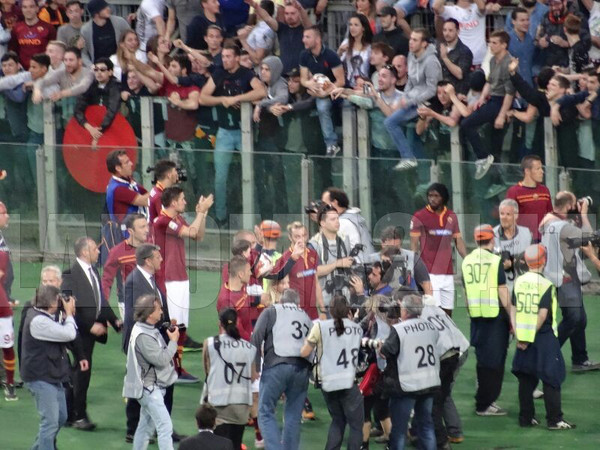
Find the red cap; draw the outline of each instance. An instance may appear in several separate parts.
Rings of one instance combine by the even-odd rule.
[[[490,240],[494,239],[494,234],[492,226],[488,224],[483,224],[475,228],[474,233],[474,238],[476,242]]]
[[[278,239],[281,235],[281,229],[280,225],[276,222],[271,220],[265,220],[260,224],[260,228],[265,238],[274,239]]]
[[[524,258],[529,268],[536,269],[542,267],[546,264],[547,259],[545,246],[541,244],[535,244],[527,247],[524,253]]]

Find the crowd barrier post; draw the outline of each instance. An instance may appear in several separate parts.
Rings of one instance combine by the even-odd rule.
[[[47,249],[51,252],[56,252],[60,247],[57,227],[58,207],[57,170],[56,168],[57,156],[56,123],[55,121],[54,106],[51,101],[45,101],[43,105],[44,119],[44,144],[36,149],[38,192],[39,247],[42,252]]]
[[[370,176],[369,168],[370,164],[370,124],[368,111],[363,109],[358,109],[356,117],[357,126],[358,172],[358,190],[359,204],[362,214],[366,221],[368,229],[371,229],[371,208],[372,202]]]
[[[146,168],[154,165],[154,114],[153,97],[147,96],[140,98],[141,132],[140,166],[140,171],[142,178],[142,186],[152,186],[153,173],[146,173]]]
[[[243,102],[241,105],[241,130],[242,148],[241,152],[242,174],[242,195],[243,217],[242,221],[244,229],[253,229],[254,225],[254,200],[255,196],[254,181],[254,142],[252,116],[253,109],[251,102]]]
[[[464,165],[462,155],[462,151],[459,136],[459,127],[453,127],[451,130],[450,142],[451,148],[451,177],[452,191],[451,195],[452,201],[452,208],[458,217],[460,229],[464,231],[465,230],[465,223],[464,216],[465,212],[464,197],[464,182],[463,173]]]
[[[304,214],[304,206],[308,206],[314,197],[314,191],[313,187],[314,177],[314,164],[311,159],[304,157],[301,161],[301,196],[302,208],[301,212],[304,224],[308,227],[309,225],[309,218],[308,214]]]
[[[545,168],[545,184],[548,188],[553,199],[557,191],[559,183],[558,162],[558,157],[556,141],[556,135],[555,130],[550,118],[546,117],[544,120]]]
[[[559,176],[559,183],[558,183],[560,192],[561,191],[570,191],[571,189],[571,176],[569,172],[566,168],[562,167]],[[554,199],[554,194],[553,197]]]
[[[355,173],[354,173],[357,142],[356,135],[356,108],[347,106],[342,107],[342,117],[343,141],[342,152],[343,156],[342,165],[342,179],[343,189],[347,194],[351,205],[357,204],[355,188]],[[334,160],[333,164],[340,162]]]

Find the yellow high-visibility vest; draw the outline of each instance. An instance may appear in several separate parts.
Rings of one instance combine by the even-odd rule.
[[[539,304],[540,300],[550,288],[552,295],[552,327],[555,335],[558,336],[556,319],[557,301],[556,287],[547,279],[541,274],[534,272],[528,272],[517,278],[514,285],[514,294],[516,301],[515,307],[516,309],[516,336],[519,341],[528,342],[534,342],[535,338],[538,318]]]
[[[501,260],[500,256],[494,254],[487,250],[481,248],[477,248],[464,258],[462,265],[462,273],[466,294],[469,314],[471,318],[493,318],[498,316],[500,308],[498,289],[498,271],[500,266]]]

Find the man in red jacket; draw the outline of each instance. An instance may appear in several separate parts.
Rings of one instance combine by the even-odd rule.
[[[121,280],[126,280],[128,275],[136,266],[136,259],[135,254],[136,248],[148,240],[149,230],[148,222],[145,216],[141,214],[135,213],[127,215],[123,223],[126,227],[129,237],[112,248],[109,253],[108,258],[104,266],[101,283],[103,291],[107,299],[109,298],[113,282],[120,270]],[[118,301],[120,316],[124,319],[124,308],[122,286],[118,282]]]
[[[34,54],[45,53],[48,42],[56,39],[56,31],[55,27],[38,19],[38,15],[39,9],[35,0],[23,0],[21,7],[24,20],[16,23],[12,29],[9,44],[9,50],[15,51],[19,55],[20,61],[23,67],[28,71],[31,58]]]

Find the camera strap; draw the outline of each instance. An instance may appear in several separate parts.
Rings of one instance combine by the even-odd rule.
[[[349,256],[347,250],[343,241],[339,235],[336,235],[336,243],[337,251],[335,255],[336,259],[340,259],[343,251],[343,257]],[[323,261],[326,265],[328,263],[330,251],[329,247],[329,243],[325,236],[321,232],[321,236],[323,251]]]
[[[240,378],[251,381],[251,377],[247,377],[243,375],[236,371],[235,366],[230,362],[224,359],[220,350],[221,342],[220,343],[220,338],[217,334],[217,336],[214,336],[214,347],[218,355],[228,369],[232,370],[232,372]],[[206,374],[206,377],[208,377],[208,374]]]

